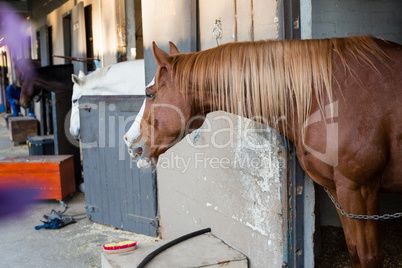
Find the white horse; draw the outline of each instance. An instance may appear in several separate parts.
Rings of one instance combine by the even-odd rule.
[[[78,101],[81,96],[86,95],[144,95],[145,82],[144,67],[144,60],[137,60],[133,61],[122,62],[102,68],[100,68],[86,76],[81,70],[78,76],[74,74],[72,76],[73,85],[72,106],[70,121],[70,131],[71,135],[78,139],[80,134],[80,125]]]

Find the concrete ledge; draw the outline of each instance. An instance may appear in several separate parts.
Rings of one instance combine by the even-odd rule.
[[[157,256],[147,265],[147,268],[170,268],[191,267],[195,268],[200,267],[207,267],[248,268],[248,262],[246,256],[230,247],[221,240],[210,234],[203,234],[180,243],[168,249]],[[130,252],[117,254],[106,254],[102,252],[101,258],[103,268],[130,268],[135,267],[150,253],[169,241],[161,241],[156,243],[138,244],[136,250]]]

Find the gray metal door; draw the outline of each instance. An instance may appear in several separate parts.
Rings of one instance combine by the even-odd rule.
[[[135,162],[128,154],[123,140],[123,136],[133,122],[144,100],[144,96],[84,96],[79,99],[80,107],[81,142],[86,202],[88,208],[87,215],[93,221],[130,231],[152,236],[156,236],[158,227],[157,214],[157,197],[156,176],[155,172],[139,170]]]

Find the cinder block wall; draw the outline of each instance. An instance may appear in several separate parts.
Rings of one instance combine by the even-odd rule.
[[[388,0],[390,1],[377,0],[312,0],[312,38],[319,38],[341,37],[365,34],[369,34],[399,43],[402,43],[402,18],[401,14],[402,8],[402,1],[398,0]]]

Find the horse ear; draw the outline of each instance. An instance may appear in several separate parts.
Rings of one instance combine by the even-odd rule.
[[[153,42],[152,45],[152,49],[155,60],[157,64],[161,67],[166,67],[170,65],[170,56],[165,52],[158,47],[157,46],[155,42]]]
[[[169,52],[170,56],[177,55],[175,54],[180,54],[180,53],[177,47],[173,42],[169,42]]]
[[[80,69],[78,76],[80,78],[81,78],[85,77],[85,73],[81,70]]]
[[[78,75],[72,74],[72,80],[74,84],[82,85],[83,81],[77,76]]]

